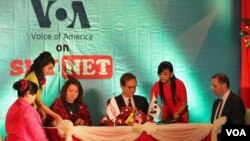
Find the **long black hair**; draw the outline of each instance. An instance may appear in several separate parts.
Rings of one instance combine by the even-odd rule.
[[[160,63],[158,67],[158,75],[162,72],[167,69],[168,71],[169,69],[169,72],[173,74],[171,78],[170,79],[171,90],[172,98],[173,103],[177,102],[175,101],[176,91],[176,85],[175,80],[176,78],[174,74],[173,73],[173,66],[170,62],[166,61],[164,61]],[[165,101],[166,103],[165,99],[164,94],[163,84],[160,80],[159,82],[160,96],[164,103]]]
[[[68,87],[72,84],[77,86],[79,94],[78,95],[78,96],[75,101],[78,105],[79,104],[83,102],[83,89],[80,82],[76,79],[75,78],[71,78],[67,80],[61,89],[60,94],[60,96],[64,103],[66,100],[66,94]]]
[[[43,52],[35,59],[34,59],[33,63],[30,68],[29,71],[28,70],[25,76],[25,77],[33,71],[34,71],[38,80],[39,84],[39,88],[42,88],[42,86],[41,82],[44,78],[43,68],[47,65],[51,63],[54,65],[55,65],[55,63],[54,59],[51,54],[50,52],[45,51]]]

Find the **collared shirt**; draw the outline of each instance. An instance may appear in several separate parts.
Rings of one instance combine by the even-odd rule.
[[[229,89],[222,97],[219,98],[223,100],[221,109],[219,114],[219,118],[220,117],[224,107],[226,101],[229,95],[230,91]],[[217,115],[218,110],[219,106],[218,104],[215,115]]]
[[[135,105],[133,97],[131,97],[129,98],[122,95],[123,98],[126,105],[127,107],[129,104],[129,99],[131,99],[131,103],[133,108],[135,108]]]

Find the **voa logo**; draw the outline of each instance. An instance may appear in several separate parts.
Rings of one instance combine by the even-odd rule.
[[[52,24],[54,24],[58,25],[58,23],[56,22],[63,23],[64,27],[70,28],[74,28],[77,21],[78,22],[79,21],[81,28],[90,28],[90,26],[86,13],[84,6],[82,2],[82,1],[62,0],[55,0],[43,1],[44,3],[41,2],[41,0],[31,0],[32,5],[38,22],[40,27],[43,28],[50,28]]]
[[[227,136],[232,136],[230,135],[235,136],[246,136],[246,133],[244,129],[226,129]]]

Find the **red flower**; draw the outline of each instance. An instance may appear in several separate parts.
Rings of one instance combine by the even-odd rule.
[[[115,120],[115,125],[122,126],[133,126],[135,124],[142,124],[148,121],[152,122],[151,118],[148,118],[148,116],[144,114],[141,110],[134,109],[130,107],[123,107],[121,108],[120,109],[120,115],[117,116]],[[114,125],[113,121],[110,120],[108,116],[106,116],[100,120],[100,124],[106,126],[112,126]],[[130,119],[127,118],[130,116]],[[127,122],[125,121],[128,120]]]
[[[43,85],[46,84],[46,78],[45,77],[39,82]]]

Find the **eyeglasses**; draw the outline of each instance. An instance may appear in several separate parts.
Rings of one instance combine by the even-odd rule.
[[[131,90],[132,89],[136,89],[136,86],[126,86],[127,88]]]

